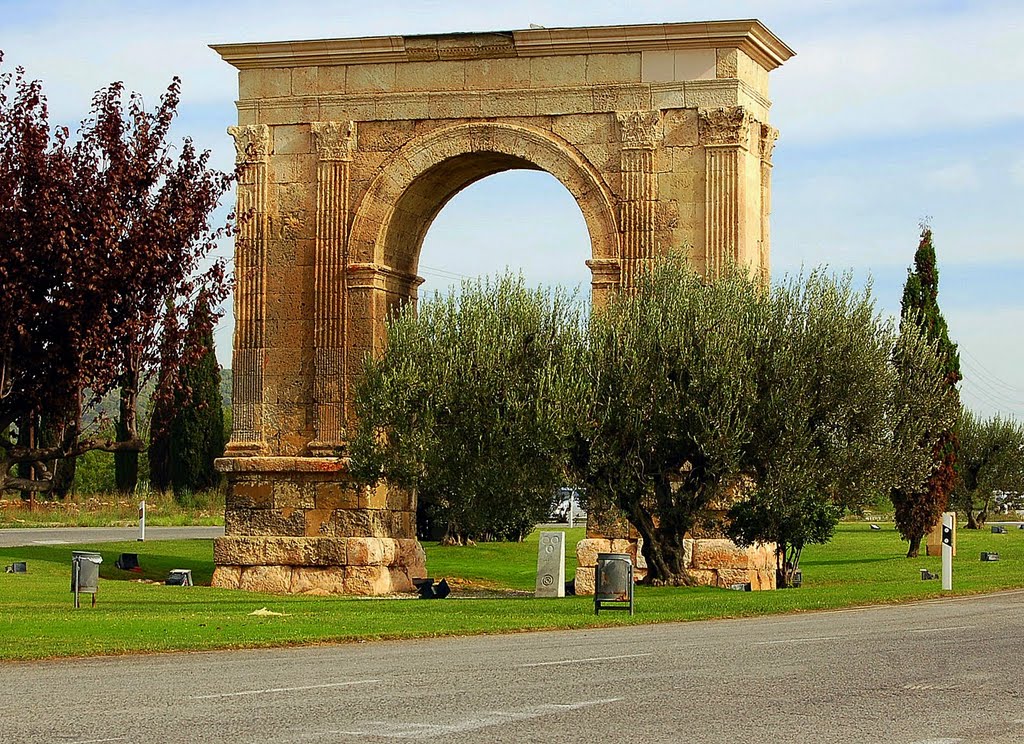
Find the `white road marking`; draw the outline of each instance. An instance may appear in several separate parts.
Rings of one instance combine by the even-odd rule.
[[[579,663],[588,663],[612,660],[616,660],[647,657],[653,656],[653,653],[641,653],[634,654],[600,657],[595,657],[531,663],[516,665],[517,669],[564,665]]]
[[[37,540],[31,541],[31,544],[38,545],[54,545],[71,544],[67,541],[58,539],[45,539],[43,540]],[[94,740],[97,741],[110,741],[108,740]]]
[[[194,700],[201,700],[225,698],[288,692],[304,691],[316,689],[333,688],[376,683],[381,681],[376,679],[370,680],[362,680],[295,687],[281,688],[270,688],[259,690],[254,690],[215,694],[195,696],[190,699]]]
[[[937,739],[930,739],[911,743],[913,744],[958,744],[965,740],[961,738],[939,738]]]
[[[489,711],[465,718],[450,724],[433,724],[373,721],[366,722],[359,728],[318,732],[313,736],[320,737],[334,735],[359,736],[371,736],[381,738],[406,739],[426,739],[470,732],[515,721],[527,720],[576,710],[588,707],[618,702],[624,698],[611,698],[607,699],[584,701],[571,704],[544,704],[520,711]]]
[[[790,639],[784,639],[759,642],[752,644],[756,646],[765,646],[792,643],[807,643],[823,641],[840,640],[847,638],[847,636],[830,636],[826,637],[813,637]]]
[[[941,632],[971,629],[978,627],[975,625],[965,625],[963,626],[957,626],[937,628],[912,629],[907,632],[913,633],[928,633]]]
[[[114,738],[91,739],[87,740],[79,740],[72,743],[73,744],[98,744],[102,742],[106,742],[123,741],[128,739],[128,737],[118,737]]]

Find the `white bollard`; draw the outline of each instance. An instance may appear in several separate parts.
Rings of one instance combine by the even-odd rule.
[[[142,501],[139,505],[138,516],[139,514],[139,534],[137,541],[145,541],[145,528],[146,506],[146,502]]]
[[[952,590],[952,537],[954,526],[955,513],[949,512],[943,513],[942,523],[943,527],[942,532],[942,590],[947,591]]]

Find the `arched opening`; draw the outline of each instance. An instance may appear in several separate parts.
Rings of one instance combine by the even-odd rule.
[[[618,283],[619,234],[609,189],[596,169],[568,143],[545,131],[531,127],[487,122],[445,126],[422,136],[399,152],[378,172],[357,209],[350,236],[350,263],[392,276],[409,289],[398,293],[412,295],[418,282],[419,257],[426,233],[444,206],[463,189],[480,180],[505,171],[526,170],[545,171],[568,191],[582,214],[589,239],[591,278],[595,290]]]
[[[460,284],[464,279],[498,275],[506,271],[521,274],[529,286],[557,286],[576,293],[581,300],[589,301],[591,274],[585,262],[590,256],[590,240],[585,220],[572,195],[552,175],[536,170],[515,170],[490,176],[463,189],[448,202],[434,219],[422,243],[416,273],[425,280],[418,290],[419,299]]]

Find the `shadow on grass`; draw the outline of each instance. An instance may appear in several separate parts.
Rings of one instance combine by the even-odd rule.
[[[44,564],[36,569],[50,575],[66,572],[70,576],[72,551],[85,550],[101,553],[103,560],[100,570],[100,578],[105,580],[130,581],[141,579],[163,581],[171,569],[192,569],[194,584],[199,585],[209,585],[213,571],[213,560],[212,545],[208,540],[192,540],[175,543],[193,549],[183,553],[149,552],[146,543],[113,543],[74,545],[42,545],[13,547],[0,549],[0,562],[23,561],[28,564],[28,569],[31,573],[34,565]],[[138,553],[141,572],[126,571],[116,568],[115,563],[122,553]],[[196,555],[201,552],[209,555]]]
[[[830,560],[818,559],[809,560],[805,558],[800,561],[801,568],[809,566],[827,566],[850,565],[879,563],[898,560],[903,560],[904,556],[882,556],[880,557],[856,557],[829,559]]]

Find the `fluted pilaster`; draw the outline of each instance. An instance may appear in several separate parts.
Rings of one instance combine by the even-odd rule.
[[[260,451],[263,446],[263,418],[264,368],[266,344],[266,251],[267,229],[267,173],[270,150],[269,128],[264,124],[228,127],[228,133],[235,139],[236,161],[240,168],[237,192],[238,229],[235,247],[235,327],[232,369],[233,379],[232,399],[233,429],[227,449],[229,455]]]
[[[349,193],[349,169],[355,142],[355,122],[316,122],[311,125],[318,158],[317,173],[317,205],[315,275],[315,318],[314,441],[309,444],[314,453],[334,453],[343,445],[345,438],[345,412],[347,359],[345,337],[347,318],[348,291],[345,267],[348,261],[346,240]]]
[[[621,236],[621,282],[623,287],[635,286],[636,277],[656,254],[655,235],[655,219],[657,195],[657,183],[654,171],[655,148],[662,135],[661,115],[657,110],[617,113],[622,150],[620,171],[622,180],[619,225]]]
[[[740,262],[740,247],[744,237],[742,233],[745,225],[742,161],[748,147],[751,118],[742,107],[733,107],[698,112],[700,140],[705,150],[705,270],[709,276],[718,275],[726,266]]]

